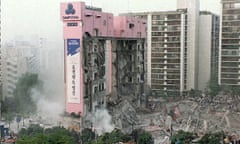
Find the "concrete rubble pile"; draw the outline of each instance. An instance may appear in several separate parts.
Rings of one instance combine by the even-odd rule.
[[[137,125],[139,120],[139,116],[138,116],[136,111],[134,107],[127,101],[129,100],[124,100],[122,101],[116,105],[115,104],[115,108],[110,111],[112,115],[113,122],[117,128],[121,129],[122,131],[126,133],[130,133],[132,130],[134,125]]]
[[[205,96],[204,95],[201,97],[191,98],[189,97],[182,100],[174,101],[161,100],[158,103],[152,104],[155,107],[151,107],[150,110],[138,111],[126,100],[122,101],[117,107],[113,113],[113,118],[115,122],[118,126],[124,130],[129,132],[133,128],[142,128],[152,133],[156,140],[158,139],[158,143],[161,143],[161,141],[168,140],[170,135],[180,130],[202,134],[209,132],[223,131],[228,132],[234,132],[240,134],[240,111],[240,97],[238,96],[219,95],[215,97]]]

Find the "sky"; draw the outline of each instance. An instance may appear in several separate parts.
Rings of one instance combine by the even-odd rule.
[[[62,41],[62,23],[60,19],[60,2],[65,2],[78,1],[80,0],[1,0],[2,18],[1,17],[2,23],[2,39],[3,43],[11,40],[15,38],[15,36],[24,35],[25,37],[29,37],[32,35],[37,35],[46,38],[51,41]],[[87,5],[91,5],[95,7],[99,7],[103,9],[103,11],[108,12],[114,13],[115,16],[119,13],[134,12],[153,11],[157,11],[176,10],[176,6],[177,0],[83,0]],[[207,10],[217,14],[221,13],[220,12],[220,0],[200,0],[200,10]]]

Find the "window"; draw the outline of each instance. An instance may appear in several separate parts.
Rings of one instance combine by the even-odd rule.
[[[128,77],[128,82],[132,82],[132,77]]]
[[[94,29],[94,36],[99,36],[99,30],[98,29]]]
[[[130,23],[129,26],[130,29],[134,28],[134,24]]]
[[[94,93],[97,93],[98,89],[98,87],[96,85],[94,88]]]
[[[94,80],[98,79],[97,78],[97,72],[95,72],[94,75]]]
[[[102,91],[102,88],[100,83],[99,86],[99,91]]]

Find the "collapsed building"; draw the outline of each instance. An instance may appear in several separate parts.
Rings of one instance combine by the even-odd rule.
[[[137,108],[145,104],[146,99],[145,95],[146,73],[146,47],[145,41],[146,33],[146,21],[140,19],[127,16],[113,16],[113,14],[104,12],[99,8],[86,6],[84,2],[75,2],[71,3],[61,3],[61,18],[64,24],[63,26],[65,54],[65,72],[66,94],[66,112],[69,114],[74,113],[83,116],[102,108],[105,108],[108,103],[115,106],[109,111],[112,113],[115,126],[129,133],[133,128],[142,128],[151,132],[162,139],[169,138],[170,134],[167,130],[173,128],[173,131],[183,130],[194,132],[200,132],[215,131],[221,129],[227,130],[229,129],[234,131],[239,121],[239,112],[231,112],[232,107],[228,107],[230,103],[224,104],[219,104],[219,102],[227,100],[216,100],[216,102],[208,101],[208,97],[198,97],[193,100],[181,100],[177,102],[168,102],[160,98],[149,97],[147,102],[151,104],[150,109],[144,109],[146,112],[138,113]],[[176,15],[183,29],[186,17],[185,16],[186,11],[177,11],[168,15],[164,13],[158,13],[160,16],[164,14],[164,20],[161,16],[161,21],[171,21],[170,16]],[[180,59],[170,53],[173,48],[169,48],[169,54],[167,44],[160,52],[165,53],[164,59]],[[161,76],[164,80],[168,79],[180,79],[174,73],[172,77]],[[163,73],[169,75],[165,66],[167,62],[161,61],[164,69]],[[157,35],[160,37],[165,36],[164,33],[172,33],[165,30]],[[174,40],[170,43],[178,43],[180,46],[179,40]],[[180,55],[180,47],[176,47],[177,51]],[[170,41],[162,39],[163,44]],[[161,90],[169,90],[161,86]],[[167,86],[168,82],[160,85]],[[157,18],[151,22],[159,21]],[[184,85],[185,89],[190,86]],[[168,24],[161,23],[161,26]],[[182,73],[177,73],[183,75],[183,69],[182,68]],[[178,116],[175,116],[177,109]],[[160,59],[157,54],[156,58]],[[167,56],[171,54],[171,58]],[[176,17],[171,18],[176,20]],[[169,87],[173,86],[170,83]]]
[[[77,115],[83,116],[100,108],[104,108],[108,102],[113,104],[122,99],[127,99],[132,102],[137,106],[144,105],[145,69],[145,52],[146,22],[143,20],[126,16],[114,16],[110,13],[102,12],[101,8],[86,6],[84,2],[73,2],[71,3],[61,3],[61,18],[63,22],[64,47],[65,57],[65,73],[66,95],[66,111],[69,115],[73,113]]]

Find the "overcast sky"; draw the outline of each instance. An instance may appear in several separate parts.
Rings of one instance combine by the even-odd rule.
[[[60,20],[60,10],[59,12],[60,2],[80,1],[78,0],[2,0],[2,36],[3,42],[11,40],[17,35],[24,35],[27,37],[31,35],[36,35],[47,38],[51,41],[61,41],[62,37],[62,23]],[[176,0],[83,0],[87,5],[91,5],[96,7],[100,7],[104,10],[102,11],[111,12],[116,15],[119,13],[133,12],[150,11],[155,11],[176,10]],[[220,0],[200,0],[201,5],[200,8],[202,10],[208,10],[217,14],[221,13],[220,12]]]

